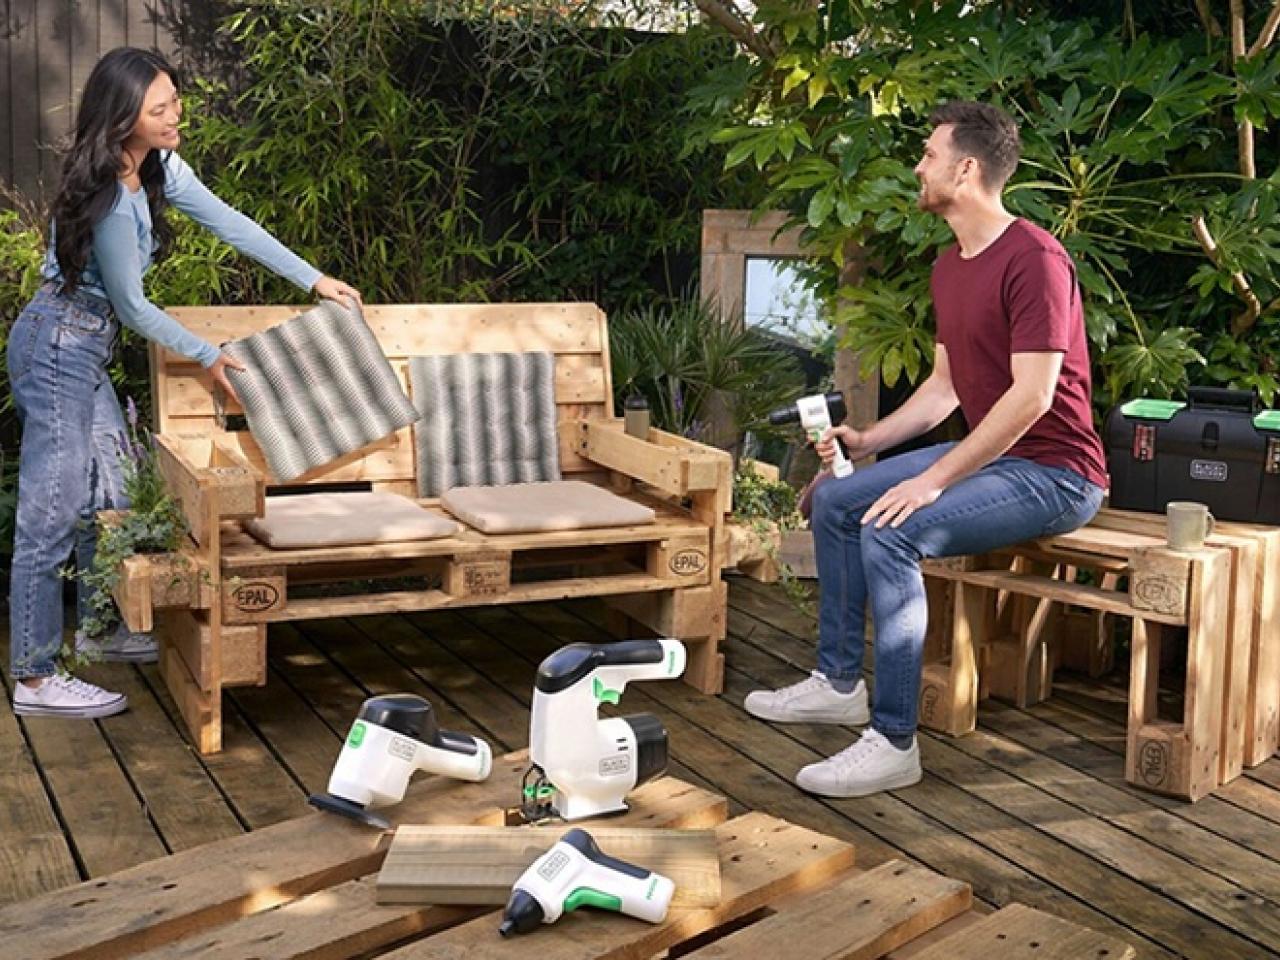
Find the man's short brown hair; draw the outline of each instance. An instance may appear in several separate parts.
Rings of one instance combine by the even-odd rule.
[[[951,141],[955,151],[964,156],[972,156],[980,162],[982,183],[989,190],[998,190],[1005,184],[1016,168],[1021,153],[1018,126],[1006,112],[988,104],[968,101],[951,101],[935,109],[928,120],[934,127],[952,125]]]

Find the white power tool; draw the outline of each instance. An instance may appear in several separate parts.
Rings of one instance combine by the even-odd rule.
[[[666,916],[675,888],[669,878],[604,854],[585,830],[576,828],[569,831],[549,850],[532,863],[515,883],[499,929],[503,937],[529,932],[541,924],[553,923],[565,913],[586,906],[622,913],[652,923],[661,922]]]
[[[660,720],[650,713],[599,720],[598,709],[601,703],[616,704],[628,681],[678,678],[686,667],[686,650],[679,640],[666,638],[598,644],[570,644],[543,660],[536,677],[531,714],[530,754],[532,766],[525,776],[521,811],[530,822],[554,816],[572,820],[627,810],[625,797],[631,790],[665,772],[668,756],[667,733]]]
[[[492,752],[486,741],[468,734],[441,730],[428,700],[408,693],[373,697],[363,702],[330,777],[327,794],[312,794],[307,801],[314,806],[384,830],[391,826],[386,819],[371,813],[368,809],[395,803],[403,799],[413,773],[418,770],[468,781],[486,780],[492,767]]]
[[[812,395],[800,398],[794,404],[771,412],[768,419],[772,425],[779,426],[799,421],[810,442],[816,443],[820,441],[824,433],[835,424],[842,423],[848,414],[842,392]],[[836,478],[843,478],[852,474],[853,469],[842,442],[837,438],[831,470]]]

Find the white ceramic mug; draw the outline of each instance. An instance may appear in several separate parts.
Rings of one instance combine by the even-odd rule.
[[[1215,519],[1205,504],[1191,501],[1172,501],[1167,504],[1167,541],[1170,548],[1181,551],[1193,551],[1203,547],[1206,538],[1212,534],[1215,523]]]

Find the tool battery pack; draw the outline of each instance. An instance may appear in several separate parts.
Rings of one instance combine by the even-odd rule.
[[[1260,410],[1256,392],[1193,386],[1186,401],[1136,399],[1113,408],[1107,416],[1104,433],[1111,479],[1110,505],[1117,508],[1162,513],[1169,501],[1187,500],[1205,503],[1217,519],[1280,525],[1280,410]]]

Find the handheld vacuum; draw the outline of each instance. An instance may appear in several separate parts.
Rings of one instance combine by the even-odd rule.
[[[794,404],[772,411],[768,418],[772,425],[781,426],[796,422],[800,423],[810,441],[816,443],[821,440],[823,433],[835,424],[842,423],[847,416],[847,410],[843,394],[837,391],[825,394],[817,394],[800,398]],[[842,442],[837,437],[835,454],[832,463],[832,472],[836,478],[848,477],[854,471]]]

